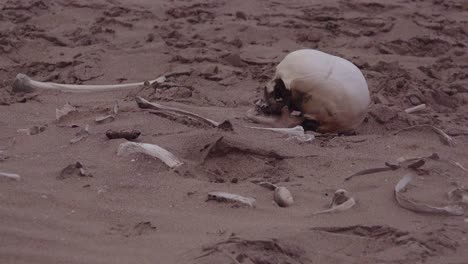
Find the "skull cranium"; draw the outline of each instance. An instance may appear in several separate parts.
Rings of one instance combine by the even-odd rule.
[[[266,84],[264,95],[267,106],[268,112],[274,114],[280,114],[285,105],[291,111],[297,111],[301,113],[302,123],[305,129],[314,130],[321,132],[344,132],[354,129],[361,124],[365,117],[370,101],[370,96],[366,80],[359,69],[349,61],[317,50],[307,49],[301,49],[288,54],[277,66],[274,78]]]

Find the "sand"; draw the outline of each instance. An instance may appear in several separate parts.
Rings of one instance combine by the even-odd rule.
[[[468,7],[464,1],[248,1],[52,0],[2,0],[0,6],[0,171],[21,175],[19,181],[0,176],[0,263],[405,263],[468,263],[467,216],[445,216],[412,212],[397,205],[392,188],[408,171],[416,175],[403,195],[420,202],[440,206],[448,205],[447,191],[468,185],[468,173],[446,162],[453,159],[468,168],[468,74]],[[302,48],[314,48],[349,59],[360,68],[367,79],[373,100],[367,119],[352,136],[321,136],[310,142],[290,140],[278,133],[244,128],[252,124],[245,117],[245,113],[261,97],[263,85],[273,74],[276,65],[287,53]],[[136,82],[169,76],[163,85],[88,94],[74,94],[51,91],[37,91],[25,94],[12,92],[13,79],[20,72],[37,80],[76,84],[102,84]],[[144,155],[117,156],[117,148],[125,139],[106,139],[108,129],[141,131],[137,142],[158,144],[184,161],[185,166],[173,171],[160,161]],[[192,120],[142,111],[135,103],[135,95],[200,114],[217,121],[231,120],[233,131],[223,131]],[[364,169],[384,166],[400,157],[428,156],[436,152],[442,160],[428,162],[416,172],[403,169],[360,176],[344,182],[347,176]],[[313,215],[327,208],[336,189],[345,189],[358,201],[356,206],[341,213]],[[205,200],[209,191],[225,191],[256,198],[256,208]],[[273,192],[258,185],[257,181],[268,181],[288,188],[296,199],[292,207],[280,208],[273,201]],[[454,147],[448,146],[429,128],[417,128],[395,134],[400,128],[423,124],[436,126],[453,137]],[[119,103],[119,113],[112,122],[97,124],[94,118],[110,113],[115,101]],[[68,102],[78,109],[57,122],[55,112]],[[88,123],[90,134],[74,144],[69,143]],[[426,111],[406,114],[404,109],[423,103],[427,105]],[[27,135],[16,130],[43,125],[37,134]],[[72,165],[63,175],[64,168],[79,161],[86,169],[82,176]],[[205,148],[222,136],[220,144],[207,153]]]

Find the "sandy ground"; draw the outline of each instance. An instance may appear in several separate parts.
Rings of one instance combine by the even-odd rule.
[[[465,1],[264,1],[222,0],[218,1],[82,0],[2,0],[0,5],[0,171],[21,175],[19,182],[0,176],[0,263],[400,263],[468,263],[467,216],[446,216],[416,213],[400,207],[395,201],[393,187],[408,172],[403,169],[361,176],[345,182],[344,177],[364,169],[379,167],[400,157],[427,156],[436,152],[442,160],[428,162],[418,170],[404,195],[417,201],[440,206],[448,204],[447,192],[455,187],[468,186],[468,173],[446,162],[453,159],[468,168],[467,112],[468,90],[468,7]],[[314,48],[349,59],[362,70],[368,82],[373,101],[368,117],[354,136],[322,137],[308,143],[289,140],[277,133],[248,129],[244,113],[260,98],[263,85],[273,74],[275,65],[289,52],[301,48]],[[160,86],[90,94],[75,94],[47,91],[24,94],[12,92],[12,83],[17,73],[25,73],[38,80],[80,84],[99,84],[135,82],[170,75],[166,83]],[[117,156],[117,148],[124,139],[108,140],[104,133],[109,129],[135,129],[142,132],[137,141],[157,144],[172,152],[188,165],[184,170],[170,170],[160,161],[143,155]],[[157,115],[138,109],[134,95],[201,114],[217,121],[231,120],[234,132],[224,132],[190,120]],[[312,215],[317,211],[326,209],[336,189],[347,189],[357,201],[357,205],[348,211],[334,214]],[[209,191],[227,191],[256,198],[256,209],[205,200]],[[272,192],[253,183],[266,180],[285,186],[294,194],[295,205],[281,209],[272,201]],[[431,129],[419,128],[395,134],[400,128],[426,123],[439,127],[454,138],[455,147],[446,146]],[[62,169],[78,161],[85,165],[93,177],[70,174],[60,177]],[[224,135],[223,146],[209,154],[203,165],[197,165],[204,147],[220,136]],[[96,125],[94,119],[110,110],[116,100],[121,110],[113,122]],[[68,102],[79,110],[57,123],[54,112]],[[70,141],[88,123],[91,135],[72,145]],[[43,132],[28,136],[16,131],[34,126],[46,126]],[[422,102],[429,107],[423,112],[407,114],[402,110]]]

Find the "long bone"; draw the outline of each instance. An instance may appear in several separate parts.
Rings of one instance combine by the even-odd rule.
[[[222,123],[206,118],[194,113],[180,109],[172,107],[162,105],[154,102],[150,102],[145,99],[141,97],[136,97],[136,101],[139,107],[143,109],[151,109],[161,111],[166,111],[175,113],[180,114],[191,117],[200,121],[208,125],[215,127],[219,127]]]
[[[162,83],[165,81],[166,77],[162,76],[156,79],[149,81],[142,82],[121,84],[105,85],[84,85],[66,84],[62,84],[50,82],[45,82],[37,81],[32,79],[28,76],[21,73],[17,75],[15,80],[13,84],[13,89],[16,91],[31,92],[37,89],[54,90],[64,91],[69,92],[92,92],[113,91],[121,89],[138,87],[145,84]]]

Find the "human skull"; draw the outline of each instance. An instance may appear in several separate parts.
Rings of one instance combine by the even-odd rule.
[[[348,60],[313,49],[303,49],[289,53],[277,66],[274,78],[265,85],[264,95],[269,113],[280,114],[283,107],[287,106],[290,111],[297,111],[301,113],[304,128],[323,133],[334,132],[346,132],[354,129],[361,124],[365,117],[370,101],[370,96],[366,80],[360,70]]]

